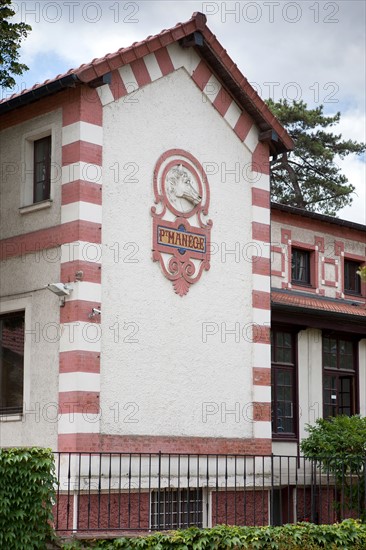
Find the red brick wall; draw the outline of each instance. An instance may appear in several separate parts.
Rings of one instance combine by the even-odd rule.
[[[83,494],[79,496],[76,512],[78,518],[77,525],[77,529],[86,532],[95,532],[101,530],[106,532],[109,530],[137,530],[141,529],[146,530],[149,528],[149,493],[146,492],[142,493],[135,492],[133,493],[124,493]],[[54,516],[56,528],[62,532],[71,531],[73,526],[73,496],[61,495],[59,498],[59,506],[54,508]]]
[[[265,490],[258,490],[254,491],[250,489],[244,491],[212,492],[212,526],[219,524],[256,526],[268,525],[269,521],[269,512],[268,508],[269,496],[269,491]]]

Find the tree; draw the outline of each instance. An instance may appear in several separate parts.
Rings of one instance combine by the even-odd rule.
[[[9,22],[9,19],[15,15],[15,11],[11,8],[11,0],[0,0],[0,88],[12,88],[15,84],[15,80],[12,75],[20,75],[29,68],[26,65],[18,62],[19,56],[19,50],[22,39],[26,37],[31,28],[30,26],[22,22],[18,23]]]
[[[366,418],[358,415],[350,417],[343,415],[326,419],[319,418],[313,426],[307,424],[306,429],[310,435],[300,443],[300,447],[304,456],[309,459],[328,476],[330,474],[334,475],[339,501],[335,506],[338,512],[346,507],[350,510],[356,510],[366,519],[366,497],[365,493],[366,475]]]
[[[352,140],[342,140],[342,135],[333,134],[327,129],[339,123],[341,115],[339,112],[332,116],[324,116],[322,105],[314,109],[310,109],[304,101],[295,101],[291,104],[286,100],[275,101],[268,99],[267,105],[283,125],[295,142],[295,151],[273,159],[271,163],[271,187],[272,197],[275,202],[294,206],[311,211],[318,212],[334,216],[339,209],[352,203],[351,194],[355,189],[336,163],[338,159],[342,160],[350,154],[360,154],[366,151],[366,145]]]
[[[361,266],[358,272],[357,270],[357,273],[360,277],[363,282],[366,282],[366,265],[362,267]]]

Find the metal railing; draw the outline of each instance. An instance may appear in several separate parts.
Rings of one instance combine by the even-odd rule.
[[[55,453],[56,471],[58,480],[57,497],[54,509],[55,529],[60,532],[135,532],[182,528],[195,525],[202,527],[220,524],[243,525],[277,525],[302,521],[310,521],[316,523],[330,523],[350,517],[365,518],[366,508],[366,457],[360,457],[356,467],[350,472],[347,464],[333,457],[328,460],[307,460],[303,457],[293,456],[216,455],[212,454],[203,455],[148,453]]]

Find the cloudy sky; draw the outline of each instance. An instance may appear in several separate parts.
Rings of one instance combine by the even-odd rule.
[[[32,25],[32,31],[22,46],[21,58],[31,69],[17,81],[16,92],[96,58],[117,50],[190,18],[193,12],[200,11],[207,15],[209,26],[243,73],[264,99],[270,96],[277,100],[282,97],[305,100],[310,107],[323,104],[326,114],[342,113],[341,125],[334,130],[349,138],[366,142],[366,101],[365,97],[366,77],[366,4],[363,0],[315,1],[300,0],[296,2],[283,0],[271,1],[214,2],[172,1],[116,1],[102,0],[95,2],[84,0],[47,1],[13,1],[18,18]],[[366,224],[366,158],[354,157],[340,162],[344,172],[356,188],[353,205],[340,211],[339,217]]]

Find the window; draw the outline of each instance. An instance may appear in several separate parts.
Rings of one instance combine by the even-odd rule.
[[[185,528],[192,526],[203,527],[203,492],[201,488],[191,489],[174,489],[169,488],[159,491],[153,491],[151,497],[151,529],[172,529]]]
[[[323,336],[322,345],[323,343],[323,414],[324,418],[333,417],[339,415],[345,415],[350,416],[356,413],[356,383],[357,345],[354,341],[331,335],[333,336]]]
[[[60,131],[56,124],[50,120],[48,124],[35,128],[31,131],[22,135],[22,149],[21,154],[22,172],[20,192],[20,214],[27,214],[34,211],[50,208],[52,204],[53,188],[54,183],[61,178],[61,147],[56,147],[57,143],[57,137]]]
[[[310,252],[307,250],[292,248],[292,254],[291,275],[292,283],[299,285],[311,285],[310,262]]]
[[[47,136],[33,142],[34,153],[33,174],[34,179],[33,186],[33,202],[36,203],[50,198],[51,163],[51,136]]]
[[[23,387],[24,355],[24,312],[16,312],[0,315],[0,414],[4,415],[21,414],[23,410]]]
[[[297,414],[296,367],[295,359],[296,355],[295,344],[295,336],[291,331],[273,329],[271,335],[272,344],[271,349],[272,383],[272,430],[274,437],[296,438],[297,426],[296,418]]]
[[[345,259],[344,262],[344,289],[345,293],[359,295],[361,294],[361,279],[357,272],[359,270],[360,266],[358,262]]]

